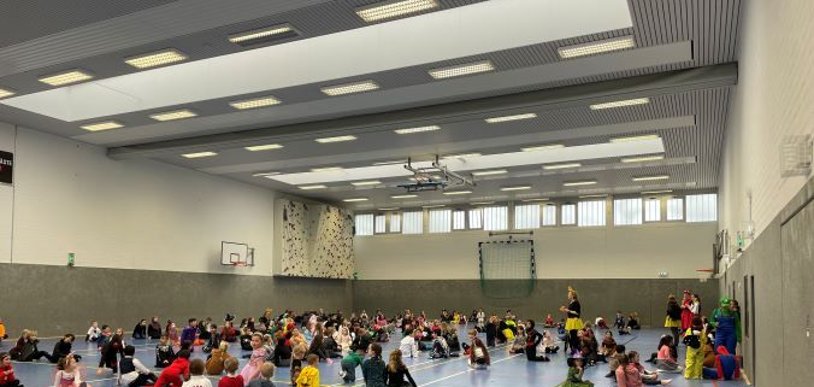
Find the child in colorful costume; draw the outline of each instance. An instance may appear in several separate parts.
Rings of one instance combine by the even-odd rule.
[[[723,380],[735,380],[740,378],[739,370],[740,370],[736,357],[728,351],[726,347],[722,346],[718,346],[717,349],[718,354],[716,355],[715,362],[715,368],[703,368],[703,375],[704,379]]]
[[[741,342],[741,324],[740,319],[737,313],[731,309],[731,305],[732,301],[727,297],[721,297],[720,306],[713,311],[712,318],[710,322],[716,330],[714,345],[716,349],[720,346],[725,346],[729,353],[736,354],[737,343]]]

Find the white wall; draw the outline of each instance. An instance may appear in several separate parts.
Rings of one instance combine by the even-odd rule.
[[[568,227],[546,228],[535,230],[534,237],[538,279],[583,278],[657,278],[658,272],[667,271],[670,278],[696,278],[696,269],[712,267],[712,243],[718,224],[714,223],[668,223],[628,226],[586,228]],[[383,235],[356,237],[354,241],[357,271],[361,280],[404,279],[479,279],[478,242],[489,240],[487,233],[482,231],[464,231],[447,234],[399,235]]]
[[[740,39],[739,80],[730,106],[720,181],[721,228],[728,228],[732,237],[748,220],[748,208],[747,193],[752,192],[753,219],[759,234],[771,221],[807,181],[806,177],[781,178],[780,173],[780,160],[779,147],[785,135],[814,134],[814,27],[810,20],[814,14],[814,3],[810,0],[786,0],[782,1],[745,1]]]
[[[263,275],[271,275],[273,243],[274,192],[242,183],[152,161],[140,160],[118,161],[106,158],[105,149],[18,127],[16,136],[14,202],[14,218],[3,216],[11,206],[9,187],[0,187],[0,260],[9,261],[3,254],[10,243],[7,218],[12,222],[14,235],[12,263],[28,264],[66,265],[68,252],[76,253],[76,266],[194,272],[218,272]],[[255,268],[237,269],[220,266],[220,244],[222,240],[247,243],[256,248]],[[0,128],[0,148],[5,148],[11,129],[5,125]]]

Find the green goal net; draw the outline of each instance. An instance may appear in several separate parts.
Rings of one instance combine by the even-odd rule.
[[[481,287],[484,295],[488,297],[505,299],[529,296],[534,289],[536,277],[535,258],[533,240],[519,240],[510,239],[509,240],[479,242],[479,260]]]

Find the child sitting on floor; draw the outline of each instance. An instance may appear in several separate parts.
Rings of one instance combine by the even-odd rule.
[[[136,387],[154,384],[158,377],[147,368],[143,365],[140,360],[134,357],[135,351],[135,347],[129,345],[124,347],[124,356],[119,362],[119,372],[118,381],[120,386]]]
[[[320,373],[317,367],[320,358],[315,354],[309,354],[306,359],[307,365],[300,372],[296,380],[296,387],[320,387]]]
[[[254,333],[251,338],[251,347],[253,348],[249,362],[244,367],[241,371],[244,381],[244,383],[248,383],[260,377],[260,366],[264,363],[267,354],[266,350],[263,346],[263,336],[259,333]]]
[[[431,359],[446,358],[450,357],[449,347],[447,342],[445,338],[441,335],[433,333],[433,338],[432,351],[430,357]]]
[[[471,368],[480,369],[485,369],[491,364],[489,353],[487,348],[481,340],[477,336],[477,332],[473,329],[470,333],[470,339],[472,343],[469,353],[468,360],[468,364]]]
[[[75,358],[71,356],[60,359],[57,365],[57,371],[54,377],[54,387],[73,387],[80,386],[83,384],[80,373],[77,366],[77,362]]]
[[[161,336],[159,343],[156,346],[156,361],[155,368],[164,368],[170,365],[175,359],[175,354],[170,341],[166,334]]]
[[[228,359],[233,357],[228,353],[228,343],[222,340],[219,347],[213,350],[212,350],[211,354],[207,360],[205,368],[208,375],[219,375],[224,372],[225,367],[225,363]]]
[[[525,327],[522,325],[518,325],[518,332],[513,343],[509,351],[511,353],[516,354],[525,353],[526,338]]]
[[[251,381],[248,385],[248,387],[274,387],[272,380],[274,374],[275,368],[274,364],[270,362],[265,362],[260,368],[261,378]]]
[[[244,381],[242,376],[236,373],[239,367],[239,363],[237,359],[233,357],[230,357],[224,361],[224,368],[227,374],[221,378],[218,383],[218,387],[244,387]]]
[[[205,365],[203,359],[195,359],[190,362],[189,368],[190,378],[182,384],[182,387],[212,387],[212,383],[208,378],[204,376]]]
[[[542,343],[544,350],[546,354],[550,354],[557,353],[560,347],[557,344],[556,339],[549,331],[545,330],[543,333],[543,339]]]
[[[87,334],[85,340],[87,342],[96,342],[100,337],[102,333],[102,330],[100,329],[97,321],[92,321],[91,324],[90,328],[88,329]]]
[[[642,383],[646,385],[665,385],[670,383],[672,379],[659,380],[659,371],[650,371],[644,368],[640,363],[640,358],[638,352],[632,351],[627,355],[630,364],[637,369],[641,375]]]
[[[567,362],[569,367],[566,381],[559,387],[592,387],[595,385],[593,383],[587,380],[583,380],[584,368],[584,363],[582,358],[578,357],[572,357],[574,358],[569,358]]]
[[[555,324],[555,322],[551,314],[547,314],[544,324],[544,328],[554,328]]]
[[[0,387],[23,387],[19,380],[15,379],[15,374],[12,365],[11,361],[11,357],[8,353],[2,352],[4,353],[0,353]]]
[[[678,364],[673,352],[673,338],[669,335],[663,335],[659,343],[659,349],[656,360],[656,365],[658,370],[669,373],[683,373],[683,368]]]

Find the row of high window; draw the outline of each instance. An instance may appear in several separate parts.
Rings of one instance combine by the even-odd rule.
[[[511,205],[491,205],[466,209],[441,208],[406,210],[400,212],[372,213],[359,214],[355,215],[356,235],[369,235],[395,233],[405,234],[442,233],[465,230],[504,231],[509,230],[523,230],[559,226],[594,227],[607,226],[609,214],[615,226],[638,225],[663,221],[708,222],[717,221],[717,193],[667,197],[643,198],[626,198],[610,201],[606,199],[595,199],[561,203],[526,203]]]

